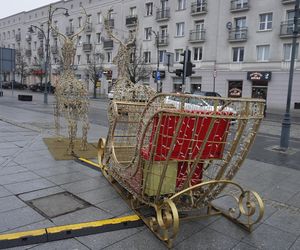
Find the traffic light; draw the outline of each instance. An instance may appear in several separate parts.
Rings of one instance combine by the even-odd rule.
[[[181,77],[181,76],[183,72],[183,70],[181,69],[176,69],[175,72],[176,75],[180,77]]]
[[[191,52],[192,51],[188,50],[187,55],[186,71],[186,74],[185,74],[187,77],[190,76],[196,72],[192,70],[193,68],[194,66],[195,68],[195,63],[194,65],[191,61]]]
[[[183,60],[179,62],[181,63],[180,64],[184,65],[183,66],[182,70],[175,70],[177,71],[175,71],[176,75],[180,76],[181,76],[182,73],[185,78],[185,74],[186,68],[185,69],[187,54],[186,56],[186,51],[187,50],[183,51],[184,52],[179,55],[183,56]],[[179,73],[179,71],[180,71],[180,75],[178,75]]]

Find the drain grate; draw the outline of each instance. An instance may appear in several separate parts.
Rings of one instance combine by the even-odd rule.
[[[69,213],[88,207],[90,204],[68,192],[61,192],[63,193],[59,193],[31,200],[27,202],[30,206],[41,214],[45,217],[50,218],[52,218]]]

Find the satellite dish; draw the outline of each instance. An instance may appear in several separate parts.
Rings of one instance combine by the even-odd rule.
[[[226,28],[229,30],[233,29],[232,28],[232,22],[227,22],[226,24]]]

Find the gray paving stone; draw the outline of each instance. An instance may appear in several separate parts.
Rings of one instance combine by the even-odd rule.
[[[1,232],[27,225],[40,221],[44,220],[45,218],[29,207],[25,207],[17,209],[1,213],[0,216],[0,232]]]
[[[105,248],[106,249],[130,249],[134,250],[147,249],[156,249],[154,250],[166,249],[166,246],[151,233],[150,230],[146,229],[136,234],[121,241],[115,243]]]
[[[90,179],[79,181],[62,185],[60,186],[64,189],[72,193],[77,194],[85,192],[96,189],[99,189],[109,185],[107,181],[103,178],[90,178]]]
[[[4,143],[0,143],[0,150],[5,149],[12,149],[10,148],[16,149],[20,149],[20,147],[19,147],[12,142],[6,142]],[[1,133],[0,135],[1,137]]]
[[[292,246],[290,249],[291,250],[299,250],[300,248],[300,236]]]
[[[51,167],[56,167],[58,165],[57,161],[54,160],[50,160],[50,159],[46,161],[41,161],[29,163],[23,163],[23,164],[21,163],[22,166],[30,170],[34,170],[47,169]],[[59,165],[63,165],[64,164],[60,162]]]
[[[260,249],[274,249],[278,250],[289,249],[291,246],[295,241],[297,237],[297,236],[294,235],[283,231],[274,227],[265,224],[261,224],[257,229],[242,240],[244,242]]]
[[[103,202],[95,205],[96,206],[109,213],[115,216],[119,216],[127,212],[130,212],[131,210],[123,199],[119,197],[117,197],[117,198],[106,201]]]
[[[10,230],[4,233],[6,233],[21,232],[26,231],[42,229],[49,227],[52,227],[56,225],[50,221],[51,220],[46,219],[35,223],[34,223],[24,226],[19,227],[12,230]]]
[[[78,237],[76,239],[81,242],[85,245],[89,247],[91,249],[99,250],[111,245],[112,244],[118,242],[123,242],[123,240],[133,235],[135,236],[139,231],[138,229],[134,228],[130,229],[127,229],[109,232],[98,234],[90,235],[86,236]],[[143,249],[149,249],[149,245],[148,247]],[[134,245],[133,241],[132,240],[132,245]],[[152,244],[151,242],[150,247]],[[132,248],[127,248],[129,249],[131,249]],[[125,249],[127,249],[126,248],[122,248]]]
[[[230,249],[234,247],[238,242],[238,241],[232,238],[226,236],[214,230],[207,228],[206,228],[193,235],[187,240],[182,242],[174,248],[177,249],[215,249],[223,249]]]
[[[296,194],[290,198],[287,202],[287,204],[291,205],[300,209],[300,192]]]
[[[62,225],[78,223],[93,221],[112,218],[112,215],[98,208],[94,207],[89,207],[84,209],[83,209],[70,213],[53,218],[52,221],[57,225]]]
[[[13,165],[15,166],[7,166],[0,168],[0,176],[12,174],[23,172],[25,172],[29,170],[23,167],[18,165]]]
[[[33,191],[47,188],[55,186],[55,184],[43,178],[39,178],[41,179],[36,179],[28,181],[11,184],[5,185],[4,187],[10,191],[15,194],[19,194]]]
[[[75,182],[81,180],[83,180],[88,179],[92,177],[90,177],[79,172],[75,172],[75,173],[62,174],[53,176],[47,177],[47,179],[56,184],[59,185]]]
[[[1,175],[0,178],[0,185],[3,185],[15,183],[22,182],[30,180],[32,180],[40,178],[40,176],[39,176],[34,173],[30,171],[26,171],[28,172],[23,172],[14,174],[6,175]]]
[[[4,187],[0,186],[0,198],[3,197],[9,196],[13,194],[11,193],[6,189]]]
[[[259,249],[255,247],[245,243],[241,242],[237,244],[232,250],[252,250]]]
[[[279,210],[271,216],[265,221],[265,223],[272,226],[295,235],[300,236],[300,213],[298,209],[298,211],[294,211],[289,209],[284,208],[284,209]]]
[[[26,152],[28,153],[23,153],[15,158],[14,157],[14,161],[20,164],[23,164],[28,163],[26,164],[33,163],[41,163],[41,159],[40,155],[38,155],[33,152]]]
[[[19,196],[20,199],[26,201],[43,197],[54,194],[63,192],[65,190],[57,186],[55,186],[53,187],[47,188],[31,192],[22,194],[20,195]]]
[[[74,171],[70,168],[65,166],[61,166],[57,165],[58,166],[53,166],[46,168],[40,169],[36,169],[32,171],[42,177],[48,177],[57,175],[70,173],[74,173]]]
[[[14,196],[8,196],[6,197],[0,198],[0,213],[12,210],[23,207],[27,206],[26,204],[16,197]]]
[[[90,249],[88,248],[79,242],[75,239],[66,239],[68,240],[63,240],[59,241],[49,242],[42,244],[41,244],[29,249],[40,250],[71,250],[69,249],[78,250],[86,250]]]
[[[99,204],[99,203],[113,199],[119,196],[115,190],[110,186],[106,186],[104,187],[106,188],[93,190],[78,194],[79,197],[83,199],[92,204]]]

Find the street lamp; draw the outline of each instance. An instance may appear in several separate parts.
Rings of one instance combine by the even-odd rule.
[[[157,86],[157,92],[161,92],[160,75],[159,67],[160,65],[159,48],[159,32],[156,32],[152,30],[152,32],[155,36],[156,40],[157,56],[157,65],[156,74],[155,78]]]
[[[290,130],[291,124],[290,110],[291,100],[291,95],[293,82],[294,66],[296,50],[296,46],[297,38],[299,32],[298,28],[299,8],[299,6],[300,0],[296,0],[295,7],[294,23],[293,30],[293,34],[292,47],[291,56],[290,67],[289,76],[288,89],[287,98],[286,109],[282,123],[281,135],[280,142],[280,149],[284,151],[288,149],[289,145]]]
[[[45,78],[44,97],[44,103],[47,104],[48,102],[48,87],[47,89],[48,82],[50,78],[50,53],[49,46],[50,48],[50,27],[52,23],[52,18],[54,13],[58,10],[65,10],[65,11],[64,15],[67,17],[69,16],[68,9],[63,7],[56,7],[56,8],[52,10],[52,6],[50,3],[49,7],[47,25],[47,36],[45,33],[42,29],[37,26],[33,25],[30,26],[29,30],[30,34],[34,32],[33,27],[37,29],[42,33],[44,37],[46,42],[46,46],[45,50],[46,54],[45,71]]]

